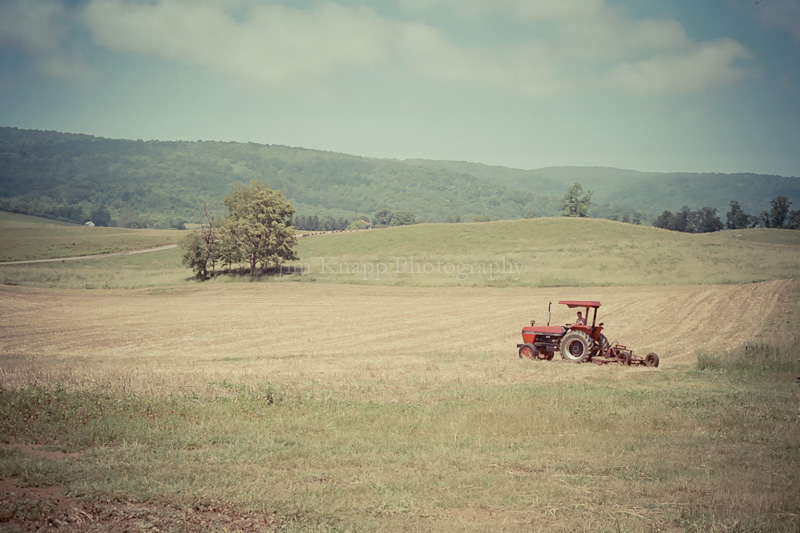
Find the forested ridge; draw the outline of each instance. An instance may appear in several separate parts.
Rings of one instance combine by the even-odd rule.
[[[560,197],[568,185],[579,181],[585,189],[593,191],[594,207],[590,215],[605,218],[633,208],[643,211],[651,220],[664,210],[678,211],[685,206],[696,210],[705,206],[713,207],[723,214],[727,211],[731,200],[737,200],[746,211],[757,213],[770,207],[770,201],[777,196],[787,196],[795,206],[800,205],[800,178],[748,173],[691,173],[685,172],[661,173],[602,167],[555,167],[525,170],[454,161],[407,160],[416,165],[467,173],[508,187],[529,190]]]
[[[372,214],[382,209],[411,212],[418,220],[443,221],[451,212],[466,217],[482,215],[492,218],[520,218],[533,209],[555,213],[557,202],[554,198],[490,183],[470,175],[438,169],[423,168],[401,162],[281,146],[207,141],[180,142],[112,140],[85,135],[0,128],[0,200],[7,209],[46,215],[61,208],[65,214],[72,205],[82,207],[87,213],[100,205],[105,205],[115,218],[136,216],[150,225],[169,226],[178,221],[196,221],[201,219],[203,202],[213,211],[221,211],[221,199],[235,182],[247,183],[256,179],[284,192],[297,208],[298,215],[326,215],[352,217]]]
[[[694,175],[650,174],[614,169],[568,168],[522,170],[460,162],[379,159],[276,145],[209,141],[150,141],[107,139],[86,135],[0,127],[0,208],[79,222],[105,210],[118,226],[176,227],[203,219],[203,204],[212,212],[222,213],[222,199],[233,183],[257,180],[282,191],[294,203],[299,217],[371,217],[380,210],[409,213],[418,221],[442,222],[558,215],[562,192],[576,180],[595,193],[590,216],[608,217],[638,211],[650,222],[662,211],[681,207],[719,206],[721,213],[731,199],[739,199],[744,207],[755,212],[767,207],[771,198],[781,193],[800,205],[800,179],[750,175]],[[689,190],[691,201],[682,201]]]

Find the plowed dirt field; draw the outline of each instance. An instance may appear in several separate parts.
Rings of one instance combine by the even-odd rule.
[[[619,341],[643,355],[652,350],[659,354],[662,368],[692,362],[698,350],[718,351],[758,337],[770,318],[792,307],[793,282],[777,281],[748,285],[557,289],[424,289],[288,283],[208,285],[159,293],[37,289],[7,286],[0,288],[0,381],[10,385],[52,380],[75,385],[116,382],[135,388],[163,386],[175,389],[196,388],[197,383],[230,378],[293,384],[315,379],[347,385],[350,379],[376,377],[391,381],[409,373],[427,378],[493,380],[487,373],[495,372],[498,380],[530,379],[530,372],[509,372],[505,365],[557,365],[577,369],[566,362],[538,363],[516,360],[516,343],[520,341],[520,329],[532,319],[547,321],[547,301],[553,301],[553,325],[574,321],[574,312],[556,303],[559,299],[600,299],[599,320],[604,322],[609,341]]]

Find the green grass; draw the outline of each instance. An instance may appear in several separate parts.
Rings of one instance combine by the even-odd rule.
[[[179,266],[182,252],[177,248],[150,253],[104,258],[94,258],[82,261],[0,266],[0,282],[6,284],[42,287],[80,289],[130,289],[174,286],[194,282],[190,271]]]
[[[472,224],[450,224],[426,225],[311,237],[300,241],[299,256],[307,274],[299,279],[340,283],[375,283],[405,286],[587,286],[748,283],[773,279],[793,279],[800,269],[800,232],[788,230],[744,230],[692,235],[604,220],[551,218]]]
[[[692,235],[598,219],[553,218],[482,223],[431,224],[366,231],[328,234],[299,239],[299,261],[293,264],[305,273],[267,277],[262,281],[291,281],[408,286],[541,287],[747,283],[778,279],[794,279],[800,269],[800,231],[755,229]],[[50,265],[0,266],[0,280],[14,284],[72,288],[84,287],[129,288],[187,283],[192,273],[181,266],[179,249],[135,257]],[[15,214],[10,221],[0,219],[0,258],[13,259],[56,257],[137,249],[178,241],[186,233],[172,230],[133,230],[71,226],[49,226],[38,222],[20,226]],[[247,277],[225,277],[217,281],[252,281]],[[150,276],[142,274],[150,268],[157,274]]]
[[[775,348],[770,365],[696,368],[655,372],[596,368],[589,380],[536,385],[496,385],[426,384],[415,398],[387,397],[386,390],[318,396],[311,385],[281,392],[267,382],[257,387],[225,382],[208,384],[217,392],[210,395],[140,396],[106,390],[64,391],[56,383],[18,390],[0,389],[0,439],[45,443],[83,453],[83,457],[56,462],[26,457],[7,446],[0,448],[0,477],[14,476],[24,485],[64,484],[67,494],[90,501],[153,502],[172,506],[226,504],[253,511],[277,512],[293,530],[384,531],[446,530],[603,531],[797,531],[800,526],[800,433],[797,422],[798,390],[791,367],[799,352],[796,340]],[[520,363],[519,372],[556,373],[560,363]],[[444,354],[426,354],[433,362]]]
[[[61,227],[76,227],[76,225],[70,223],[57,221],[49,219],[4,211],[0,211],[0,228],[5,229],[3,230],[24,227],[52,226]]]
[[[176,230],[151,230],[99,227],[89,227],[64,223],[23,215],[0,212],[0,261],[11,261],[45,259],[128,251],[148,248],[166,244],[176,243],[187,233]]]

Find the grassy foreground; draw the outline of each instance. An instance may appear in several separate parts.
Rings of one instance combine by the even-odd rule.
[[[322,361],[292,352],[244,357],[229,348],[210,355],[177,342],[175,337],[135,338],[125,346],[137,351],[136,366],[127,370],[116,360],[100,369],[96,352],[116,347],[91,348],[114,337],[95,326],[75,331],[56,328],[70,347],[69,354],[54,336],[35,350],[37,309],[23,325],[32,336],[28,347],[0,333],[0,482],[14,480],[14,488],[0,499],[0,530],[124,531],[139,530],[198,531],[277,530],[290,531],[800,531],[800,390],[797,386],[800,312],[796,303],[773,316],[768,330],[751,334],[771,344],[752,343],[727,352],[698,354],[696,363],[650,369],[521,361],[515,357],[453,347],[410,353],[375,348],[374,353],[330,356]],[[303,238],[299,250],[308,271],[267,280],[417,286],[562,286],[733,283],[797,277],[800,233],[765,229],[691,236],[606,221],[544,219],[495,223],[424,226]],[[89,288],[169,287],[175,294],[252,292],[245,285],[225,286],[229,278],[187,288],[188,271],[180,267],[178,249],[152,254],[73,263],[0,267],[0,282],[52,287]],[[489,279],[486,270],[459,280],[446,265],[492,265],[503,259],[525,265],[517,280],[506,274]],[[36,228],[43,239],[36,255],[98,228]],[[33,487],[57,487],[79,512],[59,512],[40,497],[10,497]],[[132,314],[114,314],[108,328],[136,328],[150,308],[128,301]],[[325,327],[298,315],[285,329],[315,339]],[[387,277],[363,279],[365,270],[340,272],[336,265],[387,264]],[[443,266],[437,272],[388,271],[400,258]],[[276,357],[296,372],[277,377],[256,364],[263,357]],[[79,453],[59,460],[30,454],[21,443]],[[29,250],[24,237],[4,235],[1,248],[16,258]],[[164,361],[178,357],[194,371],[188,384]],[[29,359],[42,361],[44,370],[17,378]],[[396,296],[419,306],[414,294],[431,289],[401,289]],[[239,334],[211,328],[196,341],[208,345],[216,334]],[[266,336],[275,321],[262,325],[256,316],[249,326]],[[362,287],[345,288],[358,310]],[[222,522],[192,522],[198,515],[231,518]],[[399,335],[389,327],[380,327],[376,339]],[[212,319],[221,302],[210,301],[204,309]],[[412,332],[432,326],[409,319]],[[159,383],[164,387],[136,388],[135,382]],[[306,301],[310,309],[320,307],[319,295]],[[182,309],[175,297],[172,315],[181,316]],[[261,286],[266,300],[274,286]]]
[[[777,347],[761,346],[703,358],[696,368],[667,372],[641,370],[620,375],[621,369],[520,361],[519,370],[553,377],[552,384],[493,386],[425,383],[420,375],[420,390],[413,400],[363,388],[360,396],[316,393],[313,382],[304,388],[281,391],[267,382],[255,387],[225,382],[208,384],[218,392],[210,395],[143,396],[105,390],[65,391],[55,383],[18,390],[0,388],[0,478],[16,477],[20,485],[62,485],[66,494],[79,500],[106,504],[147,502],[152,509],[233,507],[243,512],[276,514],[275,528],[290,531],[555,531],[798,531],[800,527],[800,443],[797,414],[799,394],[793,377],[799,345],[796,339]],[[28,457],[8,443],[13,441],[42,443],[83,454],[58,461]],[[591,370],[586,379],[563,383],[554,378],[566,367]],[[11,504],[0,507],[0,520],[11,515],[23,521],[31,509]],[[147,528],[157,517],[152,513],[140,516],[132,526]],[[73,530],[92,530],[92,520],[69,525]],[[455,354],[427,354],[432,365]]]

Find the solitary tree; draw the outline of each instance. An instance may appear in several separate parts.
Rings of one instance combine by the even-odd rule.
[[[297,259],[295,251],[297,240],[292,225],[292,219],[295,213],[293,205],[287,201],[282,192],[269,189],[263,184],[254,180],[250,185],[236,184],[230,194],[224,197],[223,201],[228,213],[224,224],[236,246],[249,265],[251,275],[255,275],[259,264],[264,271],[271,267],[279,265],[283,260],[292,260]]]
[[[581,184],[576,182],[567,189],[562,199],[562,208],[561,215],[572,217],[586,217],[592,204],[591,199],[593,192],[591,191],[584,192]]]

